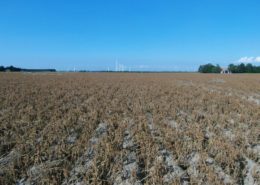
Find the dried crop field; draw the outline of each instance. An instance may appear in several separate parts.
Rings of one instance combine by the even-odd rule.
[[[148,184],[260,184],[260,75],[233,75],[154,73],[44,73],[38,74],[15,73],[0,73],[0,184],[111,184],[115,185],[133,184],[137,185]]]

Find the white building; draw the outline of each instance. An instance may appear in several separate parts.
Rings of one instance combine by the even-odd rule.
[[[221,72],[219,73],[224,74],[231,74],[231,71],[227,68],[221,68]]]

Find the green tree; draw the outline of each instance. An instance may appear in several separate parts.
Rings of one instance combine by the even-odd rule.
[[[233,73],[238,73],[238,71],[237,66],[236,66],[233,64],[229,64],[228,69],[230,71]]]
[[[216,67],[215,65],[212,69],[212,73],[220,73],[221,72],[221,68],[218,64]]]
[[[4,66],[0,66],[0,72],[1,72],[5,71],[5,67]]]
[[[252,64],[248,63],[246,66],[246,72],[249,73],[253,73],[254,72],[254,68]]]
[[[218,65],[216,65],[216,66],[210,63],[204,65],[202,65],[199,67],[198,72],[203,73],[220,73],[221,71],[221,67]]]
[[[21,68],[13,67],[15,66],[9,66],[11,67],[6,67],[6,70],[8,70],[12,72],[20,72],[21,70]]]
[[[230,64],[228,68],[232,73],[260,73],[260,66],[255,66],[249,63],[245,65],[245,64],[242,63],[238,65]]]
[[[246,71],[246,67],[244,63],[240,63],[242,64],[238,65],[238,72],[241,73],[245,73]]]

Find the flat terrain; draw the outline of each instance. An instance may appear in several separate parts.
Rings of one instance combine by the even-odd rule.
[[[116,185],[123,184],[246,184],[260,184],[260,75],[239,74],[229,75],[211,74],[135,73],[0,73],[0,184],[112,184]]]

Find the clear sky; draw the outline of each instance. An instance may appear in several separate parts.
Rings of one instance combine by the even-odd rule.
[[[204,64],[209,62],[225,66],[229,63],[242,61],[260,64],[260,0],[255,0],[0,0],[0,65],[12,65],[27,68],[55,68],[60,70],[83,69],[99,70],[106,69],[115,70],[115,61],[133,70],[196,70],[199,64]]]

